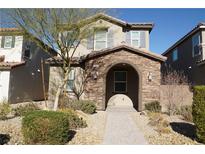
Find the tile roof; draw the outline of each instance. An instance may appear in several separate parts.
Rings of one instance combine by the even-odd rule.
[[[0,69],[2,70],[6,70],[11,69],[15,67],[20,66],[25,64],[25,61],[21,61],[23,62],[0,62]]]
[[[108,48],[98,51],[94,51],[87,55],[81,58],[81,59],[85,59],[86,61],[86,59],[95,58],[93,57],[99,56],[105,54],[109,54],[111,52],[118,51],[122,49],[124,49],[134,52],[132,53],[137,53],[145,56],[148,57],[161,61],[165,61],[167,58],[163,56],[152,52],[141,48],[136,48],[126,45],[122,44],[124,45],[120,45],[112,48]]]
[[[98,57],[103,55],[108,54],[112,52],[116,52],[124,49],[127,50],[128,50],[134,53],[143,55],[144,56],[157,60],[163,62],[166,60],[166,57],[163,56],[144,49],[138,48],[134,48],[130,46],[126,45],[119,45],[119,46],[111,48],[107,48],[99,51],[93,51],[89,54],[84,56],[78,57],[80,58],[74,57],[73,58],[71,64],[75,65],[76,64],[80,64],[80,63],[89,59]],[[60,57],[53,57],[55,58],[50,58],[46,60],[47,63],[52,65],[53,64],[62,64],[63,61],[62,60]]]

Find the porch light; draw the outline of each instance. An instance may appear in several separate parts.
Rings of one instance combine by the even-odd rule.
[[[98,76],[98,74],[99,74],[97,70],[98,70],[99,66],[98,64],[94,64],[93,67],[92,76],[94,80],[96,80]]]
[[[151,83],[153,76],[152,78],[152,74],[153,73],[149,72],[148,77],[148,81],[150,81]]]

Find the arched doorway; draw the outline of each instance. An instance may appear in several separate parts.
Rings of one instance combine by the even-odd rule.
[[[112,97],[119,94],[125,95],[130,98],[133,104],[133,106],[136,110],[140,110],[141,108],[140,103],[139,105],[140,99],[140,89],[141,83],[140,85],[141,80],[139,72],[130,64],[126,63],[119,63],[114,65],[107,71],[106,80],[106,101],[105,108],[107,108],[108,104],[108,102],[110,99]],[[122,99],[125,98],[120,95]]]

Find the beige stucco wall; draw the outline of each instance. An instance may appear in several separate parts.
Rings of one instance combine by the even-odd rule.
[[[102,19],[100,19],[96,21],[90,24],[91,25],[87,27],[91,28],[94,27],[94,28],[101,27],[107,27],[111,30],[112,30],[114,34],[113,39],[113,46],[115,47],[121,44],[126,42],[126,32],[123,32],[123,28],[122,27],[118,25]],[[87,49],[87,39],[83,39],[76,50],[74,54],[74,57],[80,57],[80,56],[89,54],[92,50]],[[142,30],[145,31],[146,47],[145,49],[149,50],[149,31],[147,30]],[[70,53],[72,53],[71,51]]]
[[[2,36],[0,36],[0,55],[4,55],[5,57],[5,61],[8,62],[21,62],[22,56],[23,36],[15,36],[15,41],[14,48],[1,48],[2,38]]]
[[[52,66],[50,67],[49,76],[49,82],[48,99],[52,102],[54,102],[55,98],[55,95],[57,91],[58,86],[62,83],[63,79],[63,75],[61,67],[56,66]],[[74,85],[76,89],[77,92],[82,92],[80,91],[84,89],[82,89],[84,85],[83,84],[84,70],[80,67],[73,67],[75,74]],[[76,95],[70,91],[66,91],[67,95],[72,99],[77,99]],[[79,97],[82,99],[84,98],[84,94],[82,93],[83,94]]]

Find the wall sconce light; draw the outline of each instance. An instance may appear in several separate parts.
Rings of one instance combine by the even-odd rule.
[[[151,82],[153,78],[152,74],[153,73],[149,72],[148,77],[148,81],[150,81]]]
[[[93,69],[92,76],[95,81],[97,79],[99,74],[97,70],[98,70],[99,66],[100,65],[95,64],[97,65],[93,65]]]

